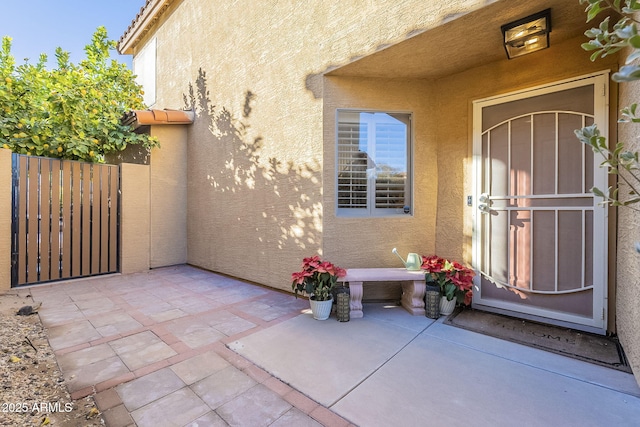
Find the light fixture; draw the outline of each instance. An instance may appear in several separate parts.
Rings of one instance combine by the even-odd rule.
[[[508,59],[512,59],[527,54],[550,47],[549,46],[549,34],[551,31],[551,9],[547,9],[540,12],[501,26],[505,49]]]

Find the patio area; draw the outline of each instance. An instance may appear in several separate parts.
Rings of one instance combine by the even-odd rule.
[[[93,394],[108,426],[319,426],[512,425],[635,425],[640,417],[640,391],[632,375],[449,326],[422,316],[412,316],[397,305],[364,304],[364,317],[342,324],[333,317],[323,322],[312,320],[306,300],[189,266],[175,266],[132,275],[113,275],[18,289],[20,293],[43,303],[39,313],[73,399]]]

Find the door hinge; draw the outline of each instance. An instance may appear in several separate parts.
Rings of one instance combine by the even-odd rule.
[[[603,307],[602,309],[601,320],[605,320],[605,308]]]
[[[600,85],[602,86],[601,96],[606,96],[606,85],[604,84]]]

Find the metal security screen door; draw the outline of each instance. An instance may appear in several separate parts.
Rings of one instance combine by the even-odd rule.
[[[603,74],[474,103],[474,148],[476,187],[474,218],[474,265],[479,270],[473,302],[475,307],[599,333],[606,332],[607,212],[590,191],[591,187],[607,188],[607,175],[590,149],[577,140],[574,130],[596,122],[606,136],[608,74]]]

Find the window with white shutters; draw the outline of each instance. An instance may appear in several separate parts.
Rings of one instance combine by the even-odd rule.
[[[410,158],[410,113],[392,113],[339,110],[337,124],[337,207],[339,215],[366,216],[411,213],[410,197],[411,193]]]

